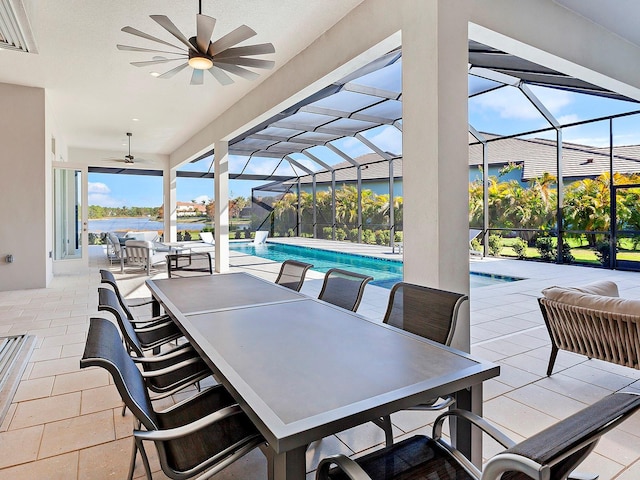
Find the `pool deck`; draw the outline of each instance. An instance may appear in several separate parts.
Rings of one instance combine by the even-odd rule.
[[[106,316],[97,312],[97,288],[99,284],[98,268],[111,268],[128,298],[149,296],[144,282],[148,277],[138,271],[119,272],[119,266],[109,267],[102,246],[90,246],[90,270],[84,274],[56,276],[47,289],[0,292],[0,336],[27,332],[37,336],[36,347],[4,422],[0,426],[0,480],[41,478],[88,479],[125,478],[131,445],[132,414],[120,417],[121,402],[114,387],[105,372],[96,369],[78,370],[78,362],[84,346],[89,316]],[[471,271],[527,278],[520,281],[471,289],[471,353],[501,366],[501,376],[484,384],[484,415],[516,440],[527,437],[612,392],[624,389],[637,389],[640,372],[560,351],[552,377],[545,376],[550,349],[549,340],[536,300],[542,288],[552,285],[582,285],[601,278],[616,281],[622,297],[640,299],[640,274],[636,273],[500,259],[471,260]],[[579,469],[585,472],[598,472],[601,480],[635,480],[640,478],[640,413],[606,435]],[[308,480],[313,478],[315,466],[323,456],[338,453],[357,455],[380,446],[384,439],[381,430],[370,423],[312,443],[307,452]],[[214,477],[218,480],[242,479],[253,480],[266,479],[266,460],[257,449]],[[390,248],[338,242],[286,238],[269,240],[389,258]],[[392,416],[395,436],[400,439],[420,431],[428,433],[435,414],[427,412],[399,412]],[[273,281],[279,269],[279,263],[235,252],[230,252],[231,271],[246,271]],[[358,312],[375,320],[382,319],[389,294],[388,290],[368,285]],[[322,273],[310,271],[302,292],[316,296],[322,284]],[[497,452],[497,446],[488,440],[484,445],[485,458]],[[151,454],[155,478],[166,478],[160,474],[156,456]],[[134,478],[142,478],[143,472],[139,460]],[[151,275],[155,278],[166,278],[166,272],[159,270]]]

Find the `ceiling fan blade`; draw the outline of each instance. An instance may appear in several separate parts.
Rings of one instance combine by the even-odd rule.
[[[204,71],[199,69],[193,69],[193,71],[190,83],[192,85],[202,85],[204,80]]]
[[[214,56],[214,60],[218,59],[234,57],[247,56],[262,55],[266,54],[275,53],[275,49],[272,43],[264,43],[260,44],[251,45],[240,47],[229,48],[219,53]]]
[[[157,78],[160,78],[165,79],[173,77],[173,76],[181,71],[189,65],[186,61],[185,63],[178,66],[168,71],[163,74],[158,76]]]
[[[239,66],[231,64],[219,63],[217,65],[219,68],[248,80],[254,80],[260,76],[256,73]]]
[[[179,50],[183,50],[181,48],[163,40],[148,34],[129,26],[126,26],[121,29],[121,31],[143,38],[157,42],[165,45],[170,46]]]
[[[265,60],[242,57],[230,57],[232,58],[214,59],[217,63],[231,64],[259,68],[268,69],[272,69],[276,63],[273,61],[269,61]]]
[[[133,65],[137,67],[142,67],[165,63],[179,60],[181,61],[185,60],[182,58],[176,58],[172,59],[168,59],[156,60],[149,61],[131,62],[131,65]]]
[[[174,55],[185,55],[187,54],[175,52],[162,51],[158,50],[132,46],[122,45],[116,45],[119,50],[126,51],[144,52],[155,53],[162,53]]]
[[[150,17],[166,30],[179,40],[186,46],[191,50],[195,50],[194,47],[182,33],[178,29],[168,17],[164,15],[150,15]]]
[[[215,79],[223,86],[233,84],[234,82],[232,78],[223,71],[214,65],[213,67],[208,70]]]
[[[196,42],[198,49],[201,53],[207,53],[210,41],[212,36],[216,21],[216,19],[209,16],[199,14],[196,16],[197,30]]]
[[[212,56],[222,52],[228,48],[231,47],[256,35],[256,31],[245,25],[240,26],[217,40],[210,45],[208,53]]]

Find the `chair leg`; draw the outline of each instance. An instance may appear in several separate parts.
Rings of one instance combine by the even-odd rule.
[[[552,344],[552,349],[548,366],[547,372],[547,376],[551,376],[553,368],[558,352],[558,347]]]
[[[143,446],[142,441],[137,438],[136,437],[135,442],[138,450],[140,451],[147,478],[147,480],[152,480],[152,476],[149,461],[145,450]]]
[[[386,416],[380,417],[374,420],[373,419],[373,423],[380,427],[384,431],[385,435],[385,444],[387,448],[393,445],[393,434],[391,421],[389,415]]]
[[[123,416],[124,417],[126,413],[126,403],[125,406],[124,404],[121,412],[121,416]]]
[[[133,449],[130,462],[129,474],[128,475],[127,480],[133,480],[135,465],[138,447],[137,449],[137,440],[134,439],[133,445]]]

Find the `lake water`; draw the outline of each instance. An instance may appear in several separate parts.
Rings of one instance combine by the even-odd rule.
[[[123,231],[164,230],[164,226],[163,222],[150,219],[146,217],[120,217],[118,218],[90,219],[88,222],[88,228],[90,233],[97,233],[113,231]],[[204,222],[192,223],[187,223],[177,222],[177,230],[202,230],[204,227],[211,226]]]

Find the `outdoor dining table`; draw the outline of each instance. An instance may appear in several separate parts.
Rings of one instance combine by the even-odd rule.
[[[268,442],[267,453],[269,477],[278,480],[303,480],[305,476],[305,451],[311,442],[445,394],[456,394],[457,407],[482,413],[482,382],[499,374],[498,366],[393,327],[369,320],[359,315],[245,273],[231,273],[178,279],[146,280],[154,298],[175,321],[212,370],[217,380],[228,389]],[[459,449],[479,462],[481,453],[468,425],[458,421],[451,434]]]

